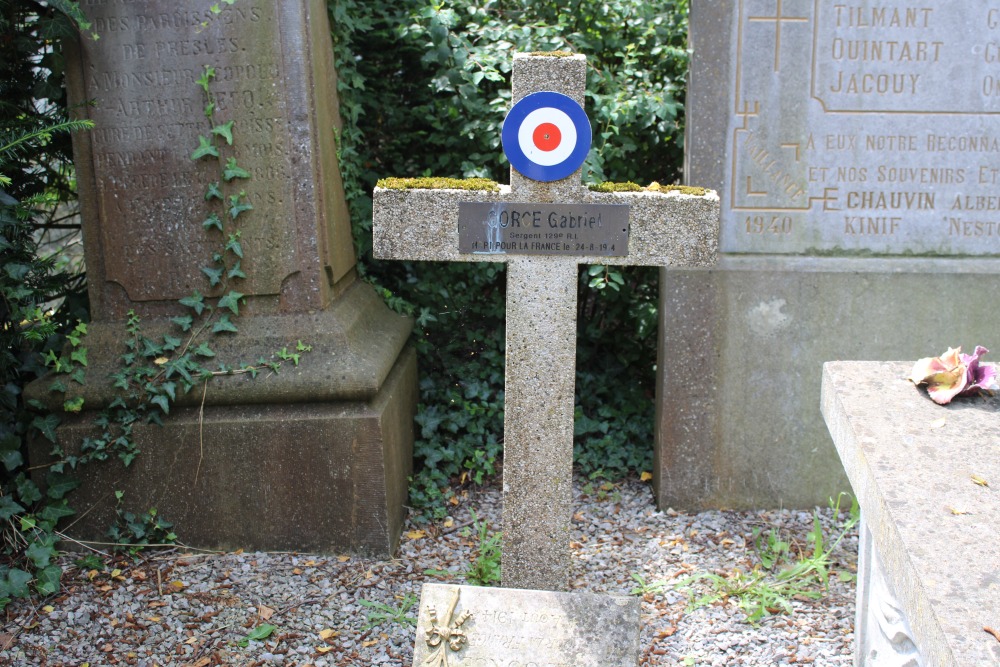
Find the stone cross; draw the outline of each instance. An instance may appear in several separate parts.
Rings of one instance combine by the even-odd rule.
[[[546,183],[529,179],[511,168],[511,186],[501,186],[498,191],[446,189],[411,190],[376,188],[374,194],[374,254],[380,259],[458,261],[502,261],[507,263],[502,579],[505,587],[565,591],[569,582],[573,442],[578,264],[711,266],[717,258],[719,200],[712,191],[700,197],[672,192],[596,193],[581,185],[581,169],[561,180]],[[564,57],[515,54],[513,64],[513,103],[534,92],[549,91],[567,95],[583,106],[587,63],[582,55]],[[470,202],[494,204],[505,223],[517,212],[527,211],[534,231],[516,238],[536,238],[542,241],[512,241],[512,252],[481,252],[482,245],[460,245],[460,226],[468,223],[459,210]],[[627,254],[619,245],[618,256],[608,257],[588,243],[575,243],[580,235],[550,223],[552,213],[570,204],[584,217],[606,205],[627,205],[626,231]],[[514,254],[548,242],[552,237],[560,242],[543,246],[579,254]],[[495,240],[497,218],[481,223],[484,238]]]

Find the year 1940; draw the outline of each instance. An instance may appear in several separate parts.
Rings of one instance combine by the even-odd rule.
[[[792,232],[793,226],[793,222],[791,216],[785,216],[775,215],[771,216],[763,215],[756,215],[752,216],[747,216],[745,222],[745,229],[747,234],[787,234]]]

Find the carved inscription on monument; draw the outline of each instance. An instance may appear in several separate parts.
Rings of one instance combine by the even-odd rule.
[[[726,166],[728,192],[722,214],[722,250],[729,252],[771,253],[856,252],[926,255],[1000,255],[1000,75],[1000,7],[988,0],[957,3],[940,0],[886,0],[877,3],[800,0],[737,0],[732,37],[733,79]]]
[[[218,178],[218,167],[210,161],[194,162],[189,158],[201,135],[209,134],[202,93],[195,82],[207,64],[217,71],[212,87],[216,105],[216,123],[236,120],[234,155],[252,177],[244,186],[255,211],[241,218],[248,294],[278,294],[283,279],[296,270],[294,228],[291,223],[292,193],[291,146],[287,145],[287,111],[282,86],[284,74],[275,0],[242,0],[213,15],[207,2],[166,0],[83,0],[80,4],[101,39],[83,41],[83,92],[90,105],[86,113],[96,124],[90,135],[101,241],[106,259],[107,279],[121,285],[133,301],[176,299],[206,285],[200,271],[218,246],[203,231],[205,185]]]

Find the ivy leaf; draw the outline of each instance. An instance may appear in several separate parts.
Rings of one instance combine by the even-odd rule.
[[[25,556],[39,569],[47,567],[53,557],[57,555],[57,552],[47,540],[42,539],[34,542],[26,549]]]
[[[244,256],[242,246],[239,240],[240,236],[238,232],[236,235],[230,235],[229,239],[225,247],[226,250],[231,252],[239,258],[242,259]]]
[[[235,179],[249,179],[251,174],[237,164],[235,158],[228,158],[223,174],[223,178],[227,183]]]
[[[208,185],[205,196],[205,201],[209,201],[213,199],[224,200],[224,197],[221,191],[217,182],[214,182]]]
[[[190,330],[193,324],[193,318],[189,315],[185,315],[172,318],[171,317],[171,321],[175,324],[180,327],[183,332],[186,332]],[[185,299],[181,299],[182,303]]]
[[[79,479],[66,475],[54,473],[49,473],[46,479],[47,484],[46,495],[53,500],[60,500],[68,493],[78,487],[81,483]]]
[[[215,357],[215,352],[208,346],[207,342],[203,342],[193,351],[196,355],[208,358]]]
[[[0,496],[0,520],[7,521],[15,515],[25,511],[25,508],[19,504],[9,495]]]
[[[52,595],[58,592],[60,588],[60,581],[62,573],[62,568],[54,564],[46,567],[36,572],[36,580],[35,587],[42,596]]]
[[[17,568],[11,568],[4,579],[0,579],[0,597],[8,597],[25,598],[30,595],[28,585],[32,578],[29,573]]]
[[[78,348],[71,351],[71,360],[76,362],[83,366],[87,366],[87,348]]]
[[[237,195],[232,195],[230,198],[230,203],[229,214],[231,219],[235,220],[241,213],[254,209],[250,202],[245,200],[246,194],[242,191]]]
[[[172,382],[164,382],[161,387],[164,392],[169,396],[170,400],[176,400],[176,383]]]
[[[158,406],[162,410],[164,414],[169,414],[169,410],[170,406],[168,396],[161,394],[153,396],[150,400],[153,404]]]
[[[68,506],[68,501],[64,498],[59,504],[51,503],[46,505],[38,515],[42,520],[55,523],[60,519],[65,517],[74,515],[77,512]]]
[[[233,145],[233,137],[232,130],[234,123],[233,119],[224,124],[213,127],[211,131],[214,135],[222,137],[226,141],[227,145]],[[230,162],[234,162],[233,158],[230,158]]]
[[[195,81],[205,92],[209,91],[210,80],[215,77],[216,73],[215,67],[205,66],[202,75]]]
[[[49,392],[58,392],[63,393],[67,391],[66,385],[60,380],[57,380],[49,386]]]
[[[212,333],[217,333],[226,332],[237,333],[238,329],[230,320],[228,314],[223,314],[213,327]]]
[[[6,470],[10,472],[24,464],[23,457],[20,451],[16,449],[12,450],[7,450],[0,453],[0,462],[2,462]]]
[[[199,135],[199,147],[195,149],[191,156],[191,160],[197,160],[207,156],[219,157],[220,155],[216,147],[212,144],[211,139],[202,135]]]
[[[36,484],[21,473],[16,480],[17,494],[21,501],[30,505],[42,499],[42,495]]]
[[[49,414],[44,417],[39,416],[32,420],[31,426],[41,432],[43,436],[51,442],[56,443],[56,429],[60,423],[60,419],[53,414]]]
[[[85,384],[85,372],[83,368],[78,368],[71,373],[70,374],[70,378],[77,383],[81,385]]]
[[[228,308],[232,311],[234,315],[238,315],[239,305],[239,300],[244,297],[244,294],[232,290],[222,297],[219,302],[219,308]]]
[[[197,315],[201,315],[205,307],[204,298],[197,290],[191,296],[182,298],[178,301],[183,305],[192,308]]]
[[[248,276],[241,270],[241,262],[237,260],[234,265],[230,270],[227,275],[228,278],[233,279],[239,278],[240,279],[244,279]]]
[[[210,286],[213,287],[221,283],[223,269],[214,269],[210,267],[202,267],[202,272],[208,277]]]
[[[205,230],[209,230],[214,228],[220,231],[224,230],[222,221],[217,214],[213,212],[202,222],[202,225]]]
[[[269,624],[261,624],[249,632],[246,638],[240,640],[236,643],[241,647],[247,647],[250,641],[261,641],[267,638],[277,629],[276,626]]]
[[[63,407],[64,411],[72,413],[80,413],[84,404],[84,397],[80,396],[76,398],[64,401]]]

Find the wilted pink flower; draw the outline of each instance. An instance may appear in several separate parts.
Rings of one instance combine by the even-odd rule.
[[[961,348],[950,348],[941,357],[923,358],[916,362],[909,378],[916,385],[926,384],[929,396],[937,403],[943,405],[948,403],[956,396],[975,394],[982,390],[992,391],[998,389],[996,369],[992,366],[980,365],[980,358],[989,351],[981,346],[977,346],[973,355],[961,354]]]

